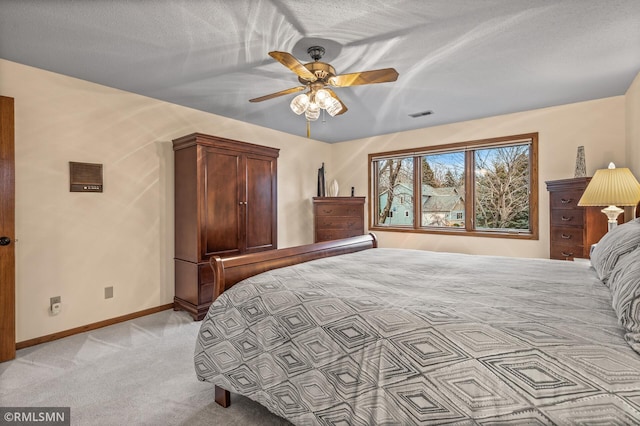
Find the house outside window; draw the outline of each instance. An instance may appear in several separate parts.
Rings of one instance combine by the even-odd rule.
[[[369,154],[370,172],[370,191],[373,211],[370,215],[370,229],[466,235],[538,239],[538,202],[537,155],[538,133],[520,135],[374,154]],[[398,213],[391,221],[390,211]],[[414,200],[420,200],[417,206]]]

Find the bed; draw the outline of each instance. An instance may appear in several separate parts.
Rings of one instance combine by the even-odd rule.
[[[636,424],[640,423],[640,307],[640,219],[612,229],[593,250],[591,261],[566,261],[469,255],[415,250],[378,248],[373,235],[225,259],[212,259],[217,297],[202,323],[195,350],[194,361],[197,379],[215,384],[217,403],[229,405],[229,391],[247,396],[295,424],[349,424],[353,425],[404,424]]]

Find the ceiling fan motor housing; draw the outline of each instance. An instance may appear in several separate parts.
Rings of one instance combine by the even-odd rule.
[[[336,75],[335,69],[330,65],[326,63],[318,61],[304,64],[305,69],[306,68],[315,75],[317,79],[326,84],[328,81],[328,79]],[[309,84],[310,80],[305,79],[302,77],[298,77],[298,80],[303,84]]]

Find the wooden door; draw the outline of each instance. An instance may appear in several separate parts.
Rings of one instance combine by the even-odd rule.
[[[201,253],[201,261],[207,260],[213,254],[223,256],[240,254],[242,245],[241,227],[244,196],[242,155],[236,152],[222,149],[204,148],[204,163],[203,172],[207,175],[199,183],[204,186],[203,191],[204,195],[201,207],[205,210],[200,215],[203,220],[201,237],[204,250]]]
[[[257,155],[247,154],[245,163],[246,189],[245,220],[244,251],[253,252],[273,249],[277,249],[277,233],[276,229],[277,219],[277,163],[275,158]]]
[[[15,358],[15,245],[15,167],[14,144],[14,98],[0,96],[0,363]]]

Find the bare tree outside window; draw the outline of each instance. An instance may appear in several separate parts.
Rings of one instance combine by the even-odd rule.
[[[513,146],[475,150],[475,208],[476,228],[499,229],[529,229],[529,149],[528,145]]]

